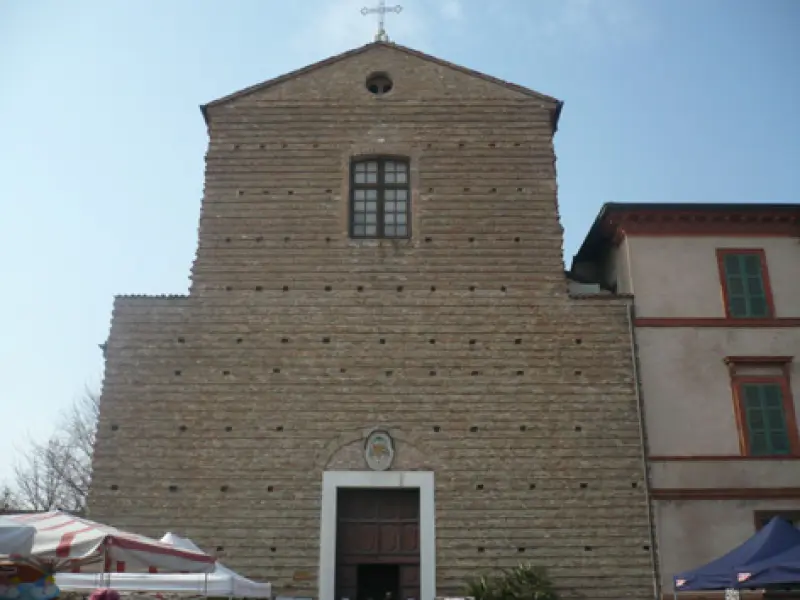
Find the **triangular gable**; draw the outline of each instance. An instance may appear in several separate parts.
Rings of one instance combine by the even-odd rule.
[[[208,109],[223,105],[251,94],[259,92],[292,79],[312,72],[366,52],[377,47],[383,47],[403,52],[409,55],[470,76],[475,77],[518,93],[535,98],[551,106],[553,113],[553,124],[555,129],[563,102],[555,98],[474,70],[466,68],[404,46],[389,42],[377,41],[336,55],[255,85],[243,89],[213,101],[201,106],[201,111],[207,124],[209,120]]]

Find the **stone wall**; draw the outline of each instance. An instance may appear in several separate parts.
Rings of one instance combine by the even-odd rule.
[[[547,566],[568,597],[648,598],[653,595],[649,532],[625,299],[571,299],[564,276],[552,137],[552,103],[381,44],[364,52],[208,109],[210,140],[199,241],[189,298],[117,298],[110,336],[90,507],[91,517],[157,536],[169,529],[188,536],[248,576],[272,581],[276,593],[315,595],[319,548],[320,489],[324,468],[364,468],[355,449],[372,426],[386,427],[398,439],[397,462],[404,470],[436,470],[438,593],[456,593],[467,576],[527,561]],[[412,175],[412,239],[356,242],[347,237],[347,177],[351,156],[376,153],[409,156]],[[392,94],[378,99],[364,90],[363,79],[372,71],[387,71],[396,83]]]

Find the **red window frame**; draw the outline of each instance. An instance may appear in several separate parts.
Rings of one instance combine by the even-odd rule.
[[[726,318],[737,321],[762,321],[775,318],[775,311],[773,294],[767,266],[766,255],[764,249],[742,248],[718,248],[716,251],[719,275],[722,292],[722,299]],[[727,255],[740,255],[742,254],[755,255],[759,257],[761,269],[762,283],[764,290],[765,299],[767,306],[768,315],[764,317],[744,317],[733,315],[730,310],[730,297],[724,262]]]
[[[794,398],[791,387],[790,372],[792,357],[727,356],[725,361],[729,368],[740,450],[742,456],[751,456],[750,445],[742,390],[742,386],[746,384],[768,384],[777,385],[781,388],[784,417],[786,423],[790,452],[785,455],[758,455],[762,458],[773,458],[777,460],[800,456],[800,435],[794,403]],[[775,374],[754,375],[746,374],[741,371],[752,367],[764,369],[775,370]]]

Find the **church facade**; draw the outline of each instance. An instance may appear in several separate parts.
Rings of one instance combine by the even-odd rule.
[[[197,252],[188,296],[116,298],[109,340],[89,508],[91,518],[157,536],[169,530],[188,536],[242,574],[272,582],[277,595],[337,600],[382,597],[425,599],[461,593],[469,577],[526,562],[546,567],[565,597],[652,598],[654,594],[652,537],[632,351],[629,299],[621,296],[571,293],[563,263],[553,140],[562,103],[549,97],[390,43],[376,42],[203,106],[210,136]]]

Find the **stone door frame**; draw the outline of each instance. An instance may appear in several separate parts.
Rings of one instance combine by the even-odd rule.
[[[327,471],[323,473],[320,538],[319,584],[318,595],[319,600],[336,600],[335,593],[337,506],[338,488],[410,488],[419,490],[420,600],[433,600],[436,595],[436,562],[434,473],[430,471]]]

